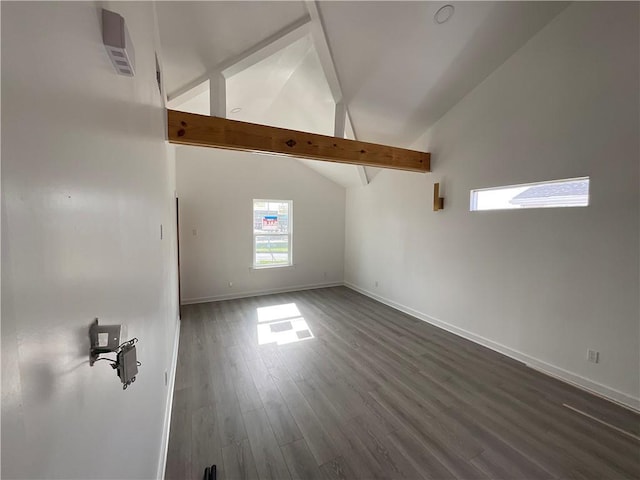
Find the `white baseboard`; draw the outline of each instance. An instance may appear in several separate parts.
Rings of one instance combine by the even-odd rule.
[[[167,398],[165,404],[165,413],[162,440],[161,441],[160,454],[157,472],[157,480],[164,480],[165,473],[169,439],[173,397],[176,375],[178,354],[180,331],[180,320],[178,319],[176,323],[176,330],[171,363],[167,388]]]
[[[255,296],[298,291],[339,286],[344,286],[344,282],[329,282],[331,283],[314,284],[310,285],[286,287],[253,291],[239,292],[228,294],[217,295],[208,297],[203,297],[187,299],[183,299],[181,303],[182,305],[202,303],[212,302],[224,300],[228,300]]]
[[[416,310],[383,297],[349,282],[344,281],[344,285],[356,291],[407,314],[457,335],[524,363],[531,368],[558,379],[635,411],[640,411],[640,399],[589,379],[513,349],[476,334],[420,312]]]

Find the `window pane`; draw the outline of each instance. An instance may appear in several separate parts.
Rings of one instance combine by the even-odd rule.
[[[589,177],[578,178],[500,187],[472,190],[470,211],[508,209],[529,208],[572,207],[589,206]]]
[[[289,220],[290,216],[289,207],[289,202],[254,201],[254,233],[257,234],[285,234],[289,233]]]
[[[289,254],[289,237],[286,235],[257,235],[255,242],[255,263],[256,267],[265,266],[286,265],[290,265]]]

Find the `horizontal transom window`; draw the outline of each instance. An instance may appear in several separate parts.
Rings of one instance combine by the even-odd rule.
[[[470,199],[470,211],[496,210],[528,208],[577,207],[589,206],[589,177],[574,178],[542,182],[487,188],[471,190]]]

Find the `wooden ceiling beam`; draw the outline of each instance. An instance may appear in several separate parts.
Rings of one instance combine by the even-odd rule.
[[[171,110],[167,110],[168,136],[169,143],[188,145],[255,152],[334,162],[420,172],[430,172],[430,157],[429,153],[358,141],[238,121]]]

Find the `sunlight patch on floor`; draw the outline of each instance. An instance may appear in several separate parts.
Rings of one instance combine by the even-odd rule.
[[[258,323],[257,328],[259,345],[274,343],[278,345],[283,345],[311,339],[314,337],[307,323],[301,314],[295,303],[290,303],[258,308],[257,307]]]

